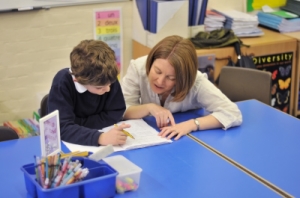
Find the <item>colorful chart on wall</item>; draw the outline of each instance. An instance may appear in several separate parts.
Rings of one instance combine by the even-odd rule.
[[[122,17],[121,8],[116,8],[112,9],[107,9],[95,10],[94,15],[94,39],[103,41],[105,42],[114,50],[116,57],[117,64],[119,68],[119,71],[122,72],[122,60],[123,56],[122,51]],[[120,78],[120,74],[118,77]]]
[[[246,3],[247,9],[246,7],[247,12],[250,12],[254,10],[259,10],[263,7],[261,6],[267,5],[273,8],[277,8],[281,6],[284,6],[286,4],[286,0],[247,0],[247,5]]]
[[[271,96],[272,94],[271,102],[271,106],[280,110],[284,112],[289,113],[290,109],[291,86],[292,81],[291,76],[292,78],[292,68],[293,52],[286,52],[288,53],[275,54],[262,56],[252,57],[257,69],[264,70],[268,71],[272,73],[272,83]]]

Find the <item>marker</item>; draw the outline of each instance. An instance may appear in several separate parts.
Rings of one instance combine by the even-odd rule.
[[[132,137],[130,138],[135,139],[129,132],[124,130],[123,128],[122,131],[126,136]],[[113,125],[116,127],[118,127],[118,125],[116,124]]]
[[[39,174],[40,180],[40,185],[43,186],[44,185],[44,181],[42,180],[44,179],[43,174],[41,162],[40,158],[38,156],[36,157]]]
[[[39,184],[40,182],[40,177],[39,170],[38,165],[39,167],[38,162],[36,157],[34,154],[34,161],[35,169],[36,177]]]
[[[54,166],[54,171],[52,179],[54,182],[54,180],[58,173],[60,164],[60,156],[61,156],[59,152],[57,155],[57,161],[53,163],[55,163]]]
[[[48,166],[49,168],[48,163],[49,165],[48,161],[48,157],[46,157],[45,160],[46,161],[45,166],[46,166],[45,170],[46,176],[44,188],[47,188],[49,184],[49,177]]]

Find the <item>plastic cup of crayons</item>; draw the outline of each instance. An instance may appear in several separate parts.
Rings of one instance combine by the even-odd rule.
[[[61,158],[60,154],[46,157],[34,157],[34,163],[22,166],[21,169],[24,173],[25,184],[28,192],[32,197],[44,198],[57,197],[62,197],[66,196],[74,198],[79,197],[91,198],[92,197],[113,197],[115,194],[115,187],[117,172],[109,165],[105,163],[100,163],[85,157],[67,157],[64,159],[59,159]]]

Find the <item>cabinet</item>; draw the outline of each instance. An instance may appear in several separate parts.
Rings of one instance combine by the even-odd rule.
[[[296,71],[295,88],[295,106],[294,115],[298,117],[299,119],[300,115],[300,32],[293,32],[289,33],[286,33],[284,34],[293,38],[297,39],[297,44],[296,59],[297,57],[296,66]]]
[[[299,73],[300,71],[296,71],[296,65],[297,39],[289,36],[285,35],[266,29],[262,28],[264,35],[260,37],[246,38],[242,38],[243,43],[251,47],[242,47],[242,52],[245,54],[251,54],[255,57],[278,54],[286,53],[290,52],[293,53],[291,69],[290,99],[289,106],[288,114],[296,115],[296,112],[300,112],[295,110],[298,106],[296,106],[296,101],[298,98],[298,90],[296,93],[296,84],[299,84]],[[196,52],[198,56],[210,54],[215,54],[216,58],[214,75],[215,79],[219,74],[222,67],[226,65],[228,61],[228,57],[232,57],[232,60],[236,60],[237,58],[233,47],[223,47],[225,48],[209,49],[197,49]],[[150,49],[133,40],[133,57],[134,59],[149,53]]]

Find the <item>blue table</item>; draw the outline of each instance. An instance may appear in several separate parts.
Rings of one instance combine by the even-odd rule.
[[[143,169],[139,189],[134,192],[129,192],[122,195],[118,195],[115,197],[143,197],[141,198],[154,197],[190,197],[188,198],[198,197],[281,197],[279,195],[254,179],[192,140],[188,137],[184,137],[179,141],[164,145],[151,147],[116,153],[114,154],[121,154],[139,166]],[[40,155],[40,144],[39,137],[29,138],[9,141],[0,143],[0,156],[4,159],[0,165],[0,174],[2,179],[0,183],[0,197],[11,197],[16,198],[25,197],[29,198],[26,191],[24,179],[20,167],[33,162],[33,155]],[[67,153],[68,149],[62,144],[62,150]]]
[[[296,197],[300,197],[300,120],[255,100],[250,100],[237,103],[243,115],[243,124],[239,127],[232,128],[226,131],[220,129],[197,132],[190,134],[197,138],[228,157],[250,170],[286,192]],[[198,114],[200,115],[204,112],[198,111]]]

